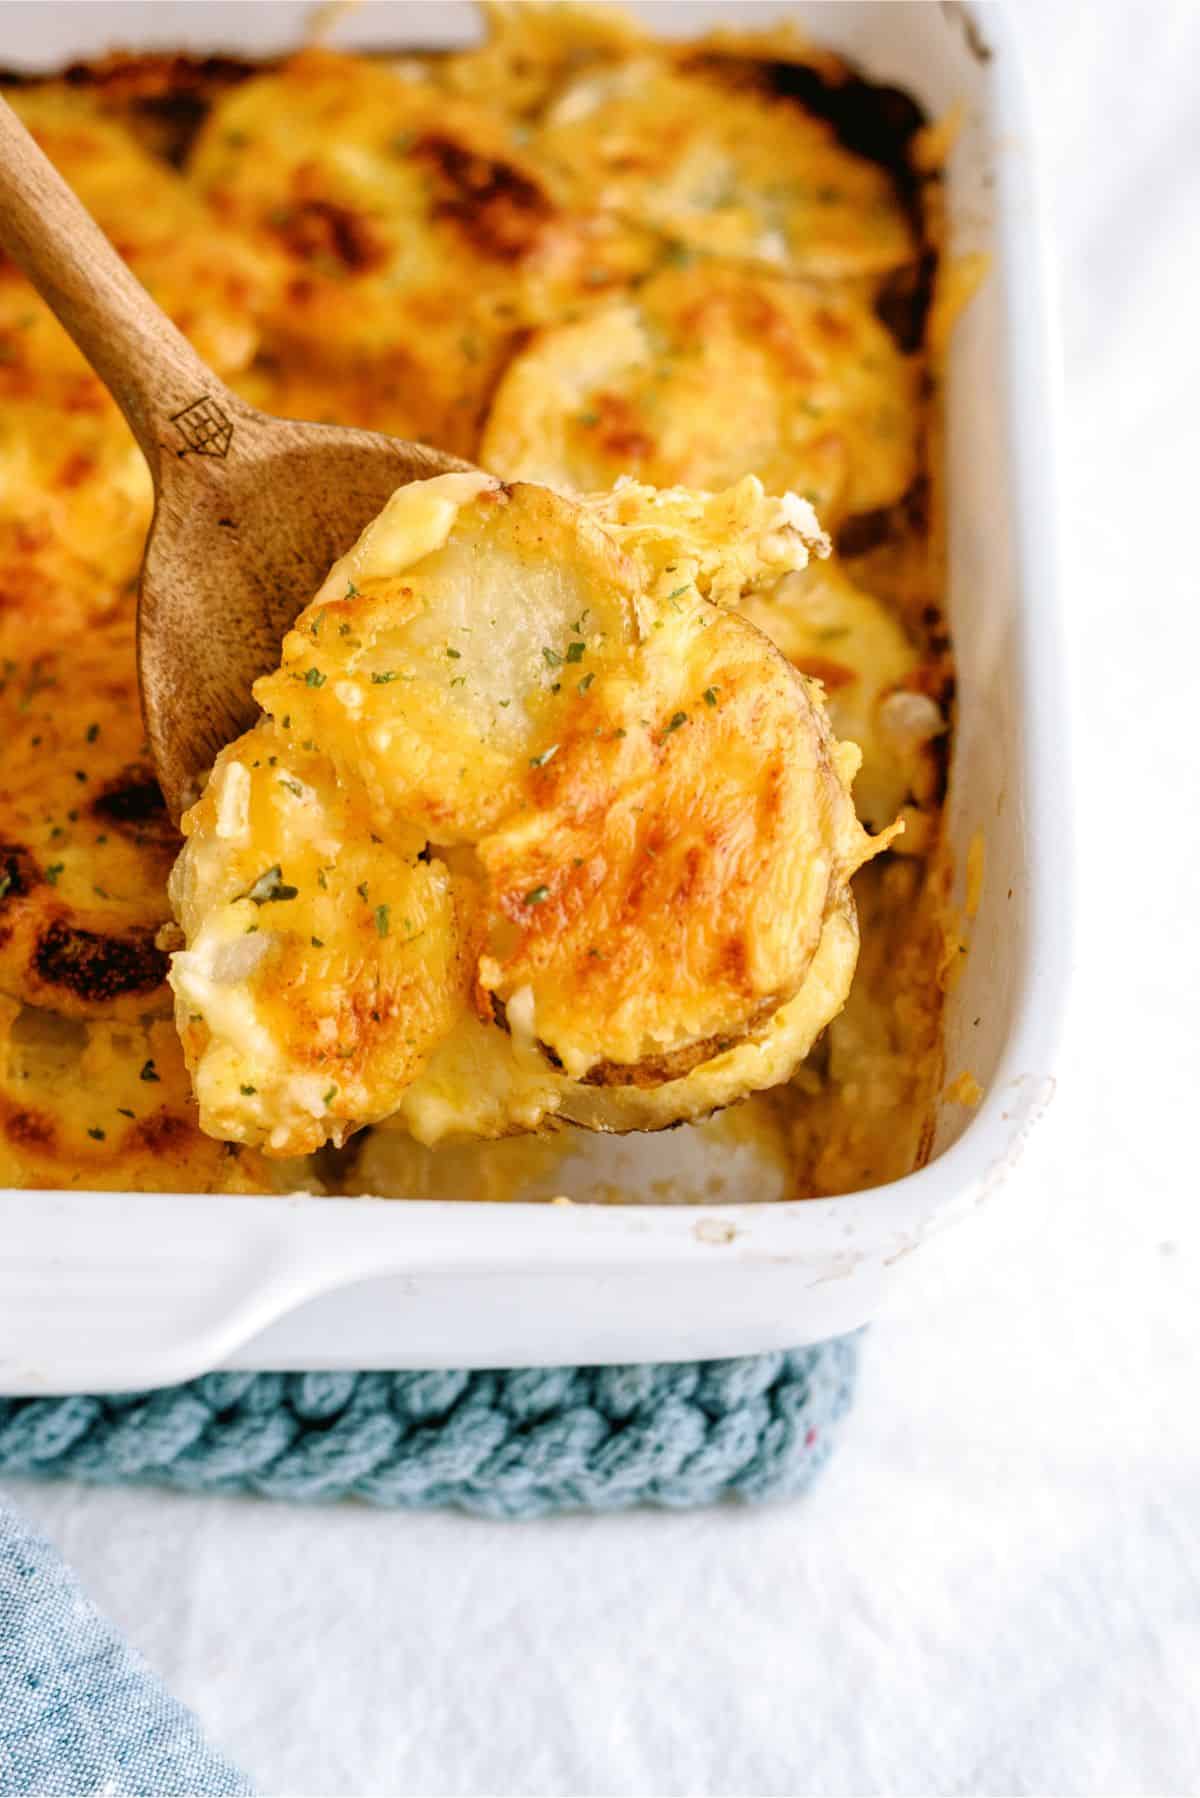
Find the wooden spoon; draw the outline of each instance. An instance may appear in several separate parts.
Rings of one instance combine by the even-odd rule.
[[[358,430],[279,419],[245,404],[218,379],[144,289],[5,101],[0,99],[0,243],[29,278],[120,405],[150,469],[156,501],[141,572],[138,632],[139,677],[147,737],[168,809],[175,820],[195,798],[217,752],[256,718],[251,683],[277,663],[282,637],[329,569],[400,484],[470,466],[425,445]]]

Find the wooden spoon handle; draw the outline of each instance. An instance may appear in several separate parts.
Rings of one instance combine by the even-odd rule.
[[[158,485],[161,444],[171,420],[188,407],[225,389],[132,273],[5,100],[0,97],[0,243],[28,277],[121,406]]]

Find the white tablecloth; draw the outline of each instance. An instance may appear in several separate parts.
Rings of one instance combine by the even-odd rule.
[[[809,1500],[775,1509],[564,1520],[528,1525],[18,1484],[12,1496],[75,1565],[94,1595],[267,1793],[649,1794],[654,1793],[1195,1793],[1200,1787],[1200,1247],[1196,1227],[1200,890],[1198,769],[1200,606],[1190,528],[1200,519],[1200,6],[1181,0],[1136,9],[1117,0],[1020,0],[1062,265],[1068,396],[1065,472],[1071,641],[1078,683],[1079,971],[1058,1099],[1022,1167],[992,1208],[909,1263],[888,1315],[872,1331],[860,1401],[837,1458]]]

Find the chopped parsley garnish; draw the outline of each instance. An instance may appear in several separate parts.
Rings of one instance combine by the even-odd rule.
[[[549,897],[549,888],[545,885],[539,885],[524,895],[524,905],[533,906],[541,904]]]
[[[705,689],[703,696],[707,705],[714,708],[717,706],[719,689],[711,686]]]
[[[284,774],[279,777],[280,784],[297,797],[303,797],[304,793],[304,788],[301,783]]]
[[[675,713],[664,728],[662,735],[663,740],[688,722],[688,716],[686,712],[680,711]]]
[[[509,699],[503,699],[498,702],[501,709],[506,709],[510,706],[511,702]]]
[[[327,677],[318,669],[314,667],[309,669],[304,677],[305,684],[311,688],[319,688],[324,685]]]
[[[317,884],[321,890],[327,890],[327,886],[326,869],[320,868],[317,874]]]
[[[56,885],[60,874],[64,871],[65,864],[59,862],[48,866],[45,870],[45,880],[52,886]]]
[[[399,678],[398,674],[393,671],[384,671],[380,672],[373,672],[370,677],[372,684],[387,684]]]
[[[267,903],[287,901],[297,897],[299,889],[283,881],[280,864],[276,864],[260,875],[245,894],[240,896],[249,899],[259,907]]]
[[[594,680],[595,676],[594,672],[589,672],[580,680],[577,687],[577,691],[581,693],[586,693],[590,687]]]
[[[369,894],[369,885],[367,881],[363,881],[357,885],[356,890],[363,901],[367,902]]]
[[[90,1127],[87,1132],[87,1135],[94,1140],[99,1141],[105,1140],[106,1133],[102,1128],[96,1127]]]
[[[242,1084],[240,1087],[241,1094],[245,1096],[252,1096],[256,1094],[257,1090],[256,1086],[252,1084]]]
[[[100,730],[99,723],[93,722],[87,728],[85,735],[86,740],[89,744],[93,743],[97,740]]]
[[[323,1103],[327,1108],[337,1095],[338,1089],[335,1084],[327,1090],[323,1097]]]
[[[160,1077],[156,1070],[154,1059],[148,1059],[140,1071],[140,1077],[143,1082],[156,1083],[160,1082]]]
[[[565,660],[569,663],[577,663],[581,661],[586,651],[586,643],[580,640],[570,642],[567,648]]]
[[[689,582],[678,587],[666,596],[668,601],[673,601],[677,599],[689,590],[691,583]]]
[[[454,648],[448,646],[445,653],[448,658],[455,660],[461,659],[461,652]]]
[[[9,891],[13,884],[13,875],[6,873],[0,876],[0,898],[3,898]]]
[[[562,665],[563,657],[550,647],[543,647],[542,652],[544,658],[548,666],[556,668]]]
[[[136,1115],[134,1111],[128,1108],[122,1107],[117,1108],[118,1115],[131,1119],[135,1119]]]
[[[386,904],[380,904],[375,907],[375,922],[377,933],[380,938],[387,938],[390,928],[390,907]]]
[[[347,598],[355,597],[359,596],[359,591],[353,580],[348,580],[345,596]]]
[[[291,727],[291,719],[290,714],[286,714],[282,719],[282,728],[288,731]]]
[[[557,753],[559,745],[555,743],[539,754],[529,758],[531,767],[541,767],[547,764]]]
[[[310,937],[311,946],[318,948],[322,948],[325,946],[323,940],[314,935]]]

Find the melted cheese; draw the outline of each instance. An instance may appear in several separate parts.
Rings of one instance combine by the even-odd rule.
[[[172,56],[125,59],[9,90],[13,102],[135,270],[201,351],[246,397],[269,409],[427,437],[499,472],[589,490],[631,473],[663,486],[732,488],[759,473],[770,498],[807,493],[829,531],[874,547],[845,563],[826,559],[810,518],[795,518],[773,581],[754,494],[688,520],[695,560],[674,571],[660,520],[620,492],[600,504],[578,610],[546,580],[523,623],[507,607],[494,628],[485,585],[458,567],[459,628],[487,618],[492,656],[477,659],[470,706],[440,642],[395,623],[424,678],[424,790],[450,799],[409,838],[388,827],[398,880],[431,838],[455,902],[427,947],[465,956],[452,983],[452,1025],[406,1086],[402,1043],[382,1044],[371,1016],[354,1054],[383,1056],[378,1091],[328,1109],[330,1040],[304,1045],[263,988],[251,1018],[224,1012],[233,1038],[261,1029],[286,1051],[271,1077],[297,1136],[337,1138],[369,1098],[426,1139],[558,1123],[580,1104],[607,1130],[646,1127],[785,1074],[826,1018],[825,1036],[787,1088],[735,1115],[771,1114],[790,1155],[789,1191],[828,1192],[895,1176],[917,1160],[936,1073],[941,924],[921,860],[936,844],[949,665],[941,641],[936,408],[924,403],[931,354],[900,355],[878,319],[914,276],[914,230],[889,177],[780,92],[813,79],[833,94],[848,72],[837,59],[779,36],[658,44],[613,7],[491,5],[486,43],[445,57],[376,61],[316,51],[252,75]],[[559,740],[551,666],[541,656],[590,638],[546,633],[589,607],[641,642],[685,579],[756,621],[822,690],[836,732],[862,745],[855,799],[872,828],[903,811],[902,852],[855,877],[865,945],[847,1006],[838,1010],[854,964],[853,925],[832,911],[799,992],[728,1051],[652,1087],[570,1081],[539,1044],[548,998],[505,940],[484,945],[461,922],[481,878],[472,807],[503,823],[476,764],[495,748],[510,771]],[[156,935],[167,913],[164,874],[177,842],[156,799],[137,722],[132,615],[151,484],[120,414],[24,278],[0,261],[0,831],[1,1181],[236,1190],[297,1182],[296,1165],[202,1137],[177,1049]],[[323,696],[343,738],[386,762],[402,720],[375,708],[400,699],[387,623],[359,669],[342,668],[318,691],[295,682],[294,744],[304,703]],[[252,755],[230,759],[209,820],[222,854],[257,879],[253,838],[275,799]],[[322,1028],[365,993],[354,956],[371,938],[356,881],[339,916],[341,973],[308,995]],[[265,971],[304,948],[299,899],[260,907]],[[229,1006],[243,943],[215,935],[193,972],[216,1007]],[[332,749],[297,751],[288,773],[333,815],[341,804]],[[612,1191],[663,1190],[634,1136]],[[966,275],[937,284],[930,336],[935,361]],[[495,965],[487,1007],[462,973],[486,949]],[[946,133],[914,141],[921,172],[935,171]],[[505,574],[529,581],[529,547],[511,537]],[[926,247],[937,242],[938,186],[925,184]],[[931,516],[897,499],[930,476]],[[712,1078],[743,1055],[757,1064],[727,1087]],[[575,1196],[603,1196],[602,1156]],[[449,748],[465,730],[479,754],[465,765]],[[723,538],[724,586],[711,583],[712,546]],[[665,747],[695,753],[690,722]],[[816,976],[839,942],[838,980]],[[163,1079],[143,1082],[148,1044]],[[512,678],[529,701],[500,705]],[[547,1149],[529,1137],[495,1152]]]
[[[579,490],[602,489],[628,473],[660,486],[722,487],[752,472],[775,494],[793,490],[810,499],[826,524],[896,501],[916,474],[916,371],[873,314],[869,294],[809,285],[703,261],[657,273],[630,299],[540,333],[511,364],[497,393],[482,444],[483,463],[506,477],[541,480]]]
[[[757,483],[715,498],[634,488],[584,509],[545,489],[453,474],[401,489],[333,571],[285,641],[281,668],[255,685],[267,719],[222,755],[202,803],[189,813],[172,895],[188,946],[173,957],[171,984],[205,1129],[291,1156],[399,1111],[422,1138],[528,1130],[555,1113],[615,1129],[676,1121],[787,1075],[842,999],[854,964],[846,883],[875,847],[858,826],[846,783],[858,756],[833,742],[817,699],[764,637],[709,595],[749,592],[806,562],[817,524],[802,502],[769,500]],[[606,1096],[607,1089],[653,1092],[653,1101]],[[732,518],[732,569],[718,547]]]

